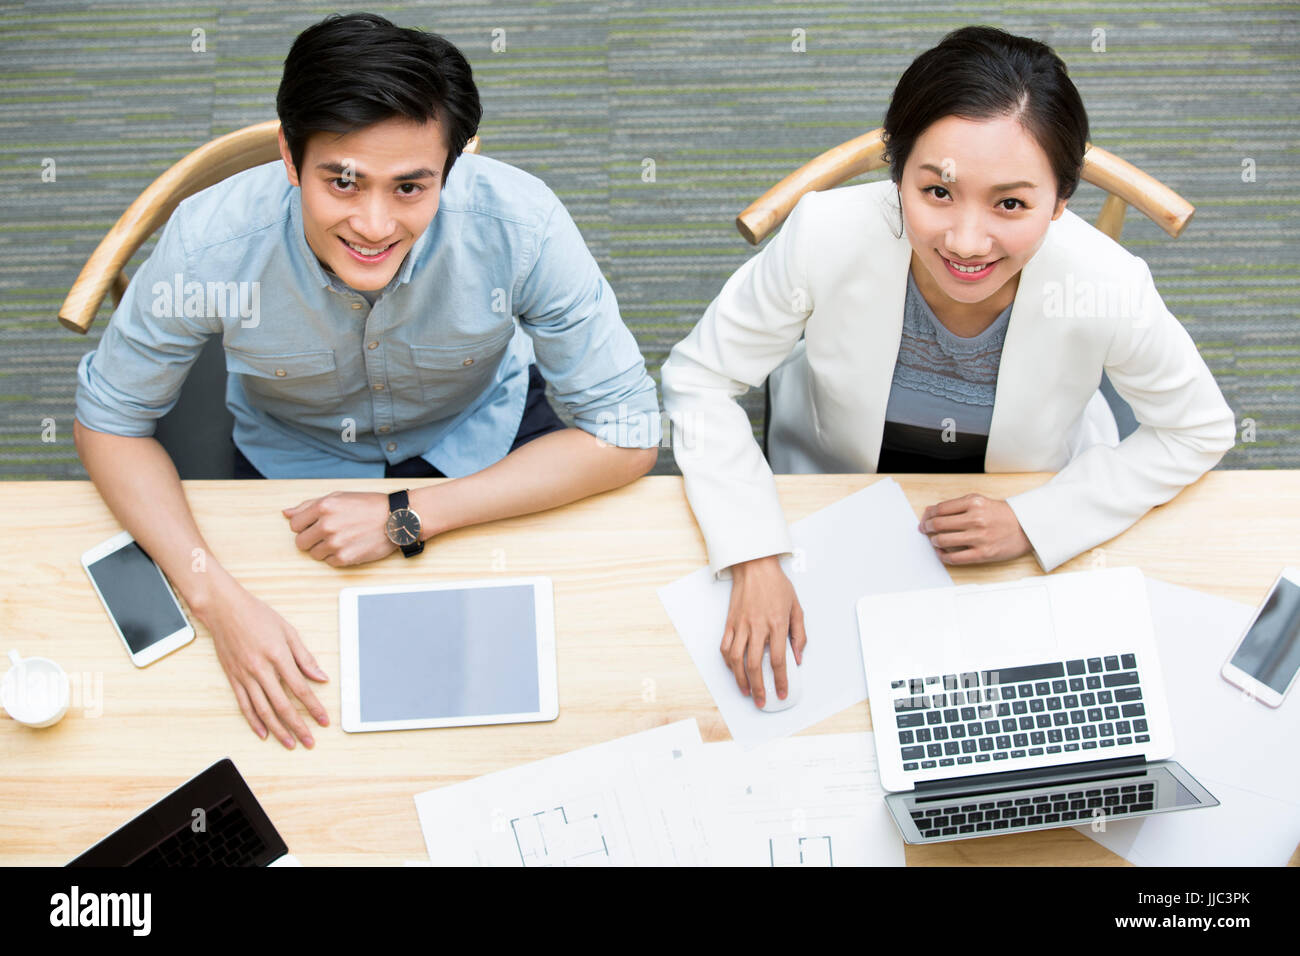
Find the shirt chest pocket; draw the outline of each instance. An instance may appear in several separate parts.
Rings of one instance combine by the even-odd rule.
[[[445,347],[410,345],[411,360],[420,384],[422,398],[427,406],[436,406],[440,417],[456,413],[466,407],[488,387],[514,333],[513,327],[481,342],[459,347]]]
[[[257,354],[226,346],[225,351],[227,372],[241,375],[245,392],[260,399],[270,411],[276,406],[317,410],[338,405],[342,399],[340,383],[333,350],[327,350],[274,354]]]

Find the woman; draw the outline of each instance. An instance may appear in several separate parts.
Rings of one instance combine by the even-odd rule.
[[[762,706],[761,654],[769,640],[778,698],[786,697],[786,635],[799,662],[806,641],[800,604],[777,559],[792,548],[772,474],[776,472],[1058,471],[1045,485],[1003,501],[973,494],[926,507],[919,526],[946,564],[1010,560],[1032,551],[1045,571],[1112,537],[1215,465],[1234,442],[1234,418],[1190,337],[1159,299],[1146,264],[1064,208],[1078,182],[1088,134],[1087,114],[1062,62],[1046,45],[989,28],[958,29],[914,61],[898,82],[884,121],[890,180],[802,196],[778,236],[733,275],[692,332],[674,347],[662,373],[666,409],[684,427],[673,448],[716,575],[730,573],[734,584],[721,649],[741,689]],[[771,375],[770,468],[735,398]],[[1103,371],[1133,408],[1140,427],[1121,443],[1098,387]]]

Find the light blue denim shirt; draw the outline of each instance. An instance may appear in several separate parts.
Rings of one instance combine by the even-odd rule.
[[[247,170],[185,200],[169,219],[152,254],[134,278],[95,350],[82,357],[78,369],[76,417],[90,429],[125,436],[152,436],[156,420],[173,408],[185,377],[209,335],[221,334],[229,375],[226,402],[235,419],[234,442],[266,477],[382,477],[385,465],[418,456],[453,478],[483,469],[508,454],[521,420],[533,360],[580,427],[613,445],[650,448],[660,442],[658,394],[634,339],[620,318],[616,298],[563,205],[540,179],[488,157],[459,156],[441,194],[438,211],[393,278],[372,303],[322,267],[303,235],[300,189],[289,184],[281,161]]]

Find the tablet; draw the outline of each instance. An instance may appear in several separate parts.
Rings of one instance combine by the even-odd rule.
[[[389,586],[343,588],[340,593],[340,652],[342,724],[344,731],[359,732],[555,720],[559,716],[552,588],[549,578],[535,577]]]

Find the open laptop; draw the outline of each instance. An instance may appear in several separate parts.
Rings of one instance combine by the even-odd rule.
[[[856,606],[880,774],[887,805],[907,843],[931,843],[1011,832],[1109,822],[1154,813],[1218,805],[1218,801],[1172,759],[1174,743],[1143,574],[1135,567],[1034,577],[1010,583],[942,588],[863,597]]]
[[[214,764],[67,864],[71,867],[202,867],[299,866],[229,757]]]

